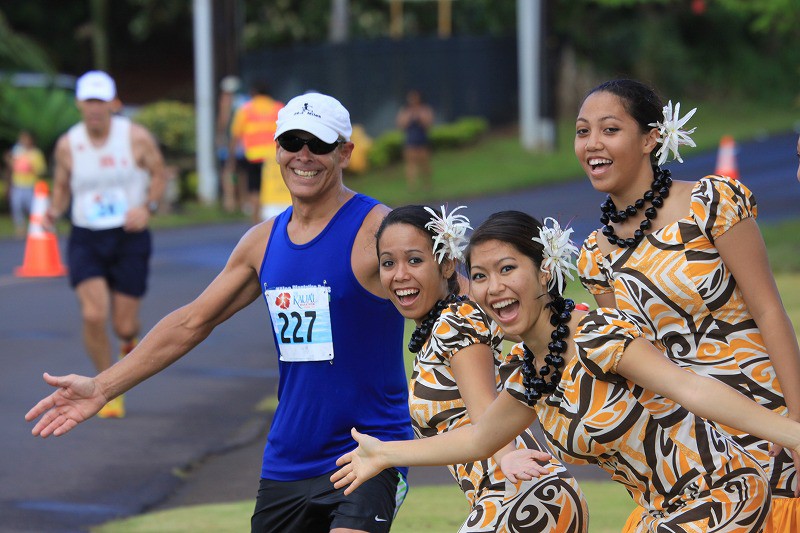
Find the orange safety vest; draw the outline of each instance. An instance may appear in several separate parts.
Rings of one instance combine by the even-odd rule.
[[[273,154],[275,149],[273,136],[276,130],[276,123],[278,112],[284,104],[265,96],[256,96],[240,108],[232,126],[232,134],[240,138],[247,160],[251,162],[262,162]]]

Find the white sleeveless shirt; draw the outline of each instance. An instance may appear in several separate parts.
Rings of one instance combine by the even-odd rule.
[[[71,218],[73,225],[93,230],[98,230],[123,227],[127,210],[145,204],[149,185],[149,175],[147,171],[137,166],[133,154],[130,131],[131,123],[129,119],[113,115],[108,137],[104,145],[96,148],[91,142],[85,125],[82,121],[68,130],[68,138],[72,157],[71,182],[72,201]]]

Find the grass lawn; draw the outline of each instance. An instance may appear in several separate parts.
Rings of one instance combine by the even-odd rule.
[[[249,530],[249,519],[252,512],[253,501],[188,507],[154,513],[119,521],[91,529],[92,533],[146,533],[150,532],[175,533],[190,531],[196,532],[235,533]],[[399,512],[392,528],[392,533],[454,533],[467,517],[468,509],[464,496],[454,485],[412,487],[406,500]],[[590,521],[592,533],[618,533],[634,506],[628,494],[618,485],[611,482],[582,482],[581,486],[586,496],[591,513]]]

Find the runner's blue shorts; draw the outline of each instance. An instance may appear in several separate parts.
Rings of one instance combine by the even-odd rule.
[[[152,251],[152,237],[149,230],[138,232],[128,232],[121,228],[114,228],[103,230],[92,230],[80,227],[73,227],[68,242],[68,262],[70,283],[73,288],[89,278],[100,277],[105,278],[112,291],[135,297],[141,297],[146,293],[149,270],[149,261]]]

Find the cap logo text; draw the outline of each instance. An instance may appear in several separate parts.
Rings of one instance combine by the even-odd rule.
[[[317,118],[322,118],[320,115],[314,112],[312,107],[310,107],[308,103],[304,103],[302,108],[298,112],[294,113],[295,117],[297,115],[305,114],[316,117]]]

